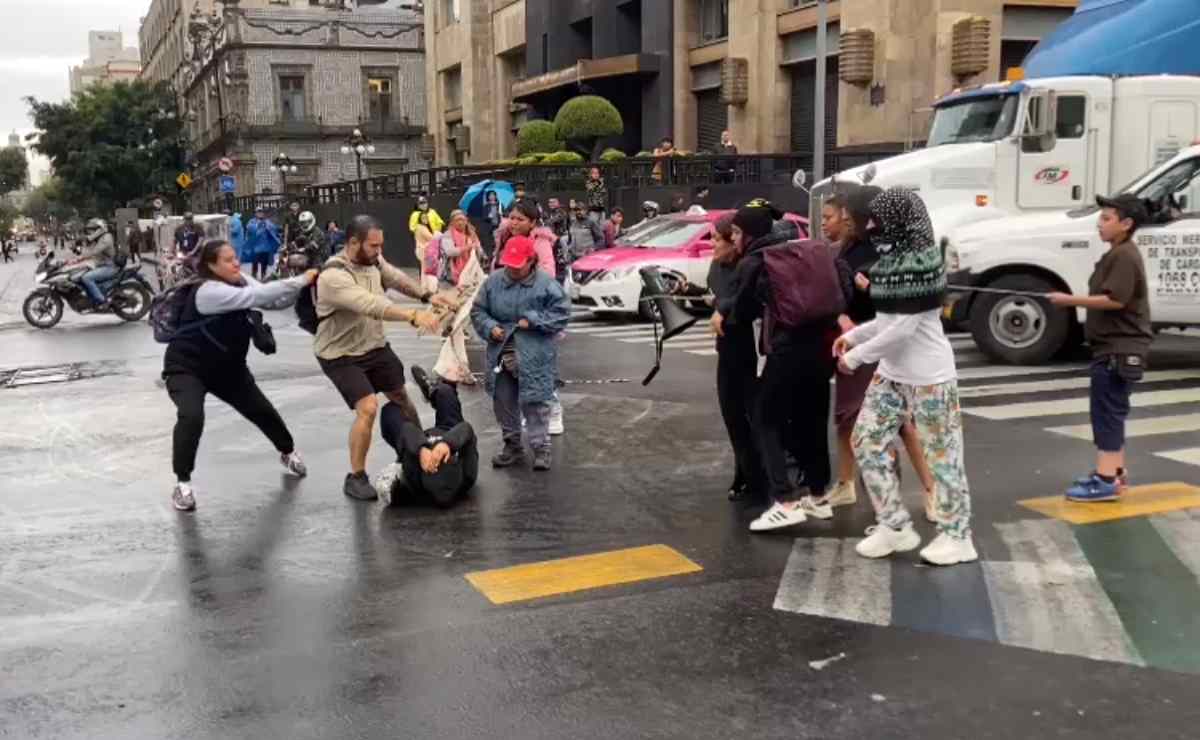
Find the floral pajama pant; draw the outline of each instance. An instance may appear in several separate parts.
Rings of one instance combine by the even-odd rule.
[[[917,431],[927,463],[935,478],[935,507],[939,522],[939,531],[955,538],[967,538],[970,534],[971,505],[964,460],[961,413],[956,380],[934,385],[914,386],[889,381],[877,374],[868,389],[852,435],[852,443],[858,465],[879,522],[895,529],[902,528],[912,520],[901,499],[897,457],[892,455],[892,448],[903,423],[911,417]]]

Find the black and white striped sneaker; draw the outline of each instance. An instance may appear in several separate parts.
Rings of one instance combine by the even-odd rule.
[[[806,522],[806,516],[804,510],[798,506],[794,508],[785,506],[776,501],[761,515],[751,523],[749,529],[753,532],[767,531],[784,528]]]

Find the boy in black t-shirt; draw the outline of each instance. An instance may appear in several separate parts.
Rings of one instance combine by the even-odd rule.
[[[1097,264],[1089,281],[1087,297],[1051,292],[1049,299],[1055,306],[1087,308],[1085,333],[1093,352],[1090,392],[1090,412],[1097,457],[1096,470],[1089,475],[1076,480],[1066,493],[1068,500],[1085,502],[1116,501],[1127,485],[1125,466],[1125,421],[1128,415],[1133,384],[1142,378],[1152,337],[1147,281],[1143,259],[1133,239],[1137,228],[1149,220],[1145,203],[1132,194],[1122,194],[1112,198],[1096,197],[1101,209],[1098,226],[1100,237],[1111,246]]]

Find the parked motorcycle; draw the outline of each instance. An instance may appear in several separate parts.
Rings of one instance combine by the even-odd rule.
[[[110,311],[125,321],[139,321],[149,313],[153,292],[150,284],[140,272],[140,267],[126,263],[112,280],[100,283],[109,304],[105,310],[96,309],[81,281],[82,276],[92,268],[88,265],[67,266],[55,260],[55,253],[50,251],[36,268],[35,288],[25,300],[22,309],[24,317],[32,326],[42,329],[52,328],[63,318],[65,304],[80,314],[106,313]]]

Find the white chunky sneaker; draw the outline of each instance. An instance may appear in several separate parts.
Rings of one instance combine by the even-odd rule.
[[[281,454],[280,459],[281,464],[287,472],[298,477],[305,477],[307,474],[307,467],[298,452],[294,452],[287,454]]]
[[[816,498],[812,496],[805,496],[800,500],[801,508],[806,515],[816,519],[825,520],[833,518],[833,510],[830,503]]]
[[[380,499],[386,507],[392,504],[393,490],[402,475],[402,467],[400,463],[392,463],[385,467],[374,479],[373,485]]]
[[[848,481],[838,481],[833,487],[829,488],[823,498],[824,502],[833,507],[851,505],[856,504],[856,484],[854,480]]]
[[[804,510],[800,507],[792,508],[784,506],[777,502],[771,505],[767,510],[750,524],[749,531],[758,532],[767,531],[784,528],[805,522],[806,518]]]
[[[177,482],[172,495],[172,503],[175,509],[182,511],[193,511],[196,506],[193,489],[189,483],[181,482]]]
[[[944,533],[939,533],[932,543],[920,551],[921,558],[925,561],[934,565],[947,566],[963,563],[972,562],[978,559],[978,555],[971,538],[956,538]]]
[[[866,531],[867,537],[856,545],[856,552],[863,557],[872,558],[882,558],[897,552],[905,552],[913,550],[920,545],[920,536],[912,527],[911,523],[907,523],[904,528],[897,530],[885,525],[870,526]]]

